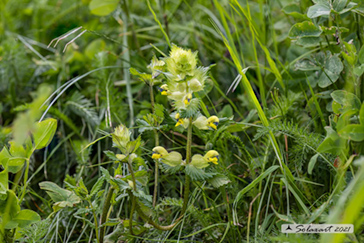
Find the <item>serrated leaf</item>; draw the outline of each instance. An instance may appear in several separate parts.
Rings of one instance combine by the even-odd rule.
[[[140,80],[148,84],[149,84],[150,80],[152,80],[152,75],[150,74],[142,73],[137,70],[133,68],[130,68],[129,70],[132,75],[138,76]]]
[[[154,108],[155,110],[155,115],[162,119],[163,122],[164,116],[164,109],[165,109],[163,105],[161,104],[155,104]]]
[[[195,98],[193,99],[192,99],[190,103],[186,108],[181,110],[180,113],[181,118],[188,118],[196,116],[198,114],[200,106],[200,99]]]
[[[101,171],[103,175],[108,183],[110,182],[111,178],[109,171],[104,168],[100,166],[99,168]]]
[[[56,184],[52,182],[46,181],[39,183],[39,185],[41,189],[46,191],[47,193],[55,203],[55,207],[53,208],[73,207],[75,203],[76,204],[80,203],[82,201],[81,200],[74,192],[64,189],[60,187]]]
[[[92,14],[100,16],[105,16],[109,14],[114,11],[117,7],[119,2],[119,0],[93,0],[90,2],[89,9],[90,9]]]
[[[218,188],[231,182],[226,176],[222,175],[215,175],[217,176],[212,177],[214,178],[208,179],[208,181],[213,187]]]
[[[114,152],[107,150],[105,151],[103,151],[109,159],[110,159],[114,161],[118,161],[118,160]]]
[[[185,166],[185,171],[188,176],[190,176],[191,180],[195,180],[202,181],[213,177],[217,173],[208,173],[201,169],[199,169],[194,166],[190,164],[189,164]]]
[[[105,179],[104,177],[99,177],[95,184],[93,186],[90,193],[90,197],[91,197],[97,193],[99,190],[100,192],[100,190],[103,185],[103,183]]]

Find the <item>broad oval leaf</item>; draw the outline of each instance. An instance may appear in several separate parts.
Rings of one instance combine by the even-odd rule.
[[[308,9],[307,16],[310,18],[314,18],[322,16],[329,16],[331,9],[329,5],[327,4],[320,3],[312,6]]]
[[[354,124],[352,124],[345,127],[341,130],[339,131],[339,135],[344,138],[347,139],[349,139],[353,141],[359,142],[364,140],[364,125]]]
[[[92,14],[100,16],[105,16],[109,14],[114,11],[117,7],[119,2],[119,0],[93,0],[90,2],[89,9],[90,9]]]
[[[22,209],[19,213],[12,221],[13,222],[20,228],[24,228],[30,225],[31,224],[41,220],[40,216],[35,212],[31,210],[25,209],[23,211]],[[10,221],[9,223],[11,223]]]
[[[36,130],[33,134],[34,142],[34,148],[37,149],[41,149],[47,146],[51,141],[56,131],[57,127],[57,120],[52,118],[50,118],[36,124]]]

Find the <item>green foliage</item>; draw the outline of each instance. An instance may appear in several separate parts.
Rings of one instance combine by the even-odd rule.
[[[171,241],[222,242],[363,242],[363,185],[362,156],[364,152],[364,87],[363,83],[364,65],[364,5],[360,0],[240,1],[147,1],[84,0],[38,1],[19,0],[1,2],[2,16],[0,23],[0,149],[0,242],[162,242]],[[297,235],[279,233],[283,222],[308,223],[354,223],[355,234]],[[153,149],[159,146],[166,150],[160,154]],[[218,156],[205,157],[207,153],[216,151]],[[191,163],[192,155],[197,155],[198,163]],[[124,131],[117,127],[124,123]]]

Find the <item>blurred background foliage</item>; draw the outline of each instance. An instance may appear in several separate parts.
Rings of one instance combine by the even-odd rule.
[[[259,242],[273,240],[280,241],[317,240],[317,236],[284,236],[279,233],[281,222],[306,221],[311,217],[316,222],[326,222],[330,206],[337,201],[345,185],[334,190],[334,183],[339,176],[333,165],[340,156],[326,152],[308,173],[309,162],[326,136],[325,126],[334,126],[331,92],[344,89],[356,95],[361,103],[364,97],[363,77],[352,72],[356,63],[351,63],[345,54],[357,59],[363,43],[364,10],[359,0],[349,1],[332,1],[349,9],[351,3],[356,3],[355,9],[338,14],[333,12],[333,18],[311,16],[308,8],[328,1],[314,0],[289,1],[285,0],[219,1],[191,0],[169,1],[165,0],[149,1],[43,0],[2,0],[1,5],[0,42],[0,146],[4,146],[10,140],[12,124],[18,113],[28,109],[39,85],[46,84],[57,94],[64,90],[58,89],[69,80],[77,81],[66,89],[49,109],[47,115],[60,121],[54,140],[46,149],[36,152],[31,161],[33,173],[42,164],[42,170],[32,179],[25,206],[37,210],[45,220],[52,211],[51,204],[45,193],[39,189],[38,183],[47,179],[63,187],[66,177],[83,178],[87,187],[91,187],[101,174],[97,165],[110,166],[103,151],[111,148],[111,140],[105,139],[84,150],[86,145],[112,131],[121,122],[134,129],[134,135],[139,134],[134,120],[151,112],[148,90],[143,82],[129,74],[130,66],[144,72],[153,55],[162,56],[160,52],[169,53],[169,47],[161,26],[172,43],[197,51],[202,66],[216,65],[210,71],[210,91],[203,99],[208,111],[221,117],[232,117],[235,122],[227,127],[228,135],[222,132],[205,137],[196,132],[194,151],[202,151],[200,140],[215,146],[222,156],[222,162],[219,168],[232,182],[218,190],[204,189],[202,199],[195,204],[199,209],[184,227],[182,235],[193,241],[218,242],[220,238],[227,242],[249,240],[249,234]],[[274,172],[236,202],[237,208],[232,208],[239,192],[271,166],[278,163],[267,133],[274,132],[286,164],[296,180],[299,193],[287,189],[281,172]],[[269,127],[262,126],[254,105],[242,85],[237,84],[234,92],[226,92],[239,75],[228,45],[237,56],[270,123]],[[57,215],[68,223],[60,221],[51,231],[44,231],[45,221],[35,227],[43,228],[45,243],[56,238],[77,240],[80,228],[76,234],[68,237],[69,231],[75,221],[70,210]],[[293,25],[311,20],[316,24],[327,28],[324,34],[306,35],[309,39],[294,40],[297,33],[291,33]],[[185,144],[184,135],[177,131],[171,131],[163,137],[162,143],[178,149]],[[162,185],[162,196],[179,197],[180,180],[176,179]],[[155,229],[143,234],[144,239],[180,239],[179,232],[160,234]],[[362,142],[352,142],[341,160],[349,158],[353,154],[362,154],[364,147]],[[59,42],[56,47],[48,45],[52,40],[81,25],[82,29]],[[149,155],[153,144],[148,133],[144,133],[145,155]],[[349,236],[350,240],[361,242],[363,227],[358,225],[358,232]],[[346,183],[350,183],[356,172],[352,169],[344,172]],[[171,108],[166,98],[158,94],[155,101]],[[225,222],[193,236],[187,235],[211,225]],[[333,83],[326,86],[325,72],[332,72]],[[84,30],[85,32],[65,48],[67,43]],[[30,228],[28,234],[37,240],[35,230]],[[97,6],[111,2],[109,6],[99,9]],[[238,224],[233,218],[234,212],[238,214]],[[252,200],[262,194],[255,202],[251,208]],[[91,235],[86,232],[81,240]],[[333,25],[338,31],[330,32]],[[364,219],[361,208],[359,218]],[[147,163],[153,167],[151,158]],[[42,112],[48,107],[43,105]],[[253,216],[248,219],[249,211]]]

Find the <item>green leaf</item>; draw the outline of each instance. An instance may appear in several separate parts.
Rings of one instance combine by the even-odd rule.
[[[333,100],[342,106],[341,109],[339,109],[341,113],[343,113],[348,110],[353,110],[351,109],[359,110],[361,106],[361,103],[359,98],[354,94],[350,92],[343,90],[337,90],[331,93],[331,98],[332,96]]]
[[[7,193],[6,200],[0,200],[0,214],[1,220],[0,229],[2,224],[2,226],[6,226],[8,222],[9,222],[14,219],[19,212],[20,211],[20,207],[18,203],[18,199],[15,194],[12,190],[8,190]]]
[[[321,88],[325,88],[325,87],[329,86],[337,81],[340,75],[340,74],[344,67],[340,59],[337,55],[333,55],[332,57],[331,55],[327,57],[326,56],[324,70],[320,75],[318,83]]]
[[[312,156],[309,162],[308,167],[308,174],[310,174],[311,176],[314,167],[317,161],[317,159],[319,155],[320,154],[314,154],[316,155]]]
[[[261,181],[266,177],[272,173],[277,169],[280,167],[277,165],[275,165],[268,168],[268,169],[261,174],[254,180],[248,185],[243,189],[239,191],[239,192],[236,197],[234,201],[234,204],[237,204],[239,200],[243,197],[243,195],[253,188]]]
[[[36,124],[36,130],[33,134],[34,142],[34,148],[37,149],[41,149],[49,145],[56,131],[57,127],[57,120],[52,118],[50,118]]]
[[[81,200],[74,192],[64,189],[60,187],[56,184],[52,182],[46,181],[39,183],[39,185],[42,190],[46,190],[47,193],[55,203],[53,207],[56,212],[59,208],[69,207],[73,207],[75,203],[76,204],[80,203],[82,201]]]
[[[331,127],[327,126],[325,129],[327,133],[325,140],[321,143],[317,149],[318,152],[323,153],[325,152],[330,153],[334,155],[339,155],[343,153],[346,149],[346,140],[340,137],[335,130],[334,131]]]
[[[93,186],[90,193],[90,197],[94,196],[99,190],[100,192],[100,190],[103,185],[105,178],[102,176],[103,177],[99,177],[97,181]]]
[[[333,3],[333,9],[337,12],[338,12],[342,11],[345,7],[347,3],[347,0],[334,0]]]
[[[35,212],[31,210],[25,209],[26,210],[21,210],[18,215],[5,225],[6,230],[7,229],[12,229],[17,227],[22,228],[24,228],[32,224],[41,220],[40,216]]]
[[[213,187],[218,188],[231,182],[226,176],[222,175],[215,175],[217,176],[212,177],[214,178],[208,179],[208,181]]]
[[[10,146],[10,154],[12,155],[10,159],[9,157],[8,164],[8,171],[14,174],[21,170],[23,167],[26,160],[26,152],[24,148],[21,144],[17,144],[15,141],[11,141],[9,142]]]
[[[320,40],[320,36],[322,32],[321,27],[317,26],[310,21],[304,21],[304,22],[293,25],[289,32],[289,37],[294,40],[296,40],[296,44],[304,46],[309,46],[318,44]]]
[[[190,176],[191,180],[195,180],[202,181],[213,177],[217,173],[208,173],[201,169],[199,169],[194,166],[190,164],[189,164],[185,166],[185,170],[187,175]]]
[[[292,39],[298,39],[304,37],[318,37],[321,35],[322,31],[319,26],[317,26],[313,23],[310,21],[303,21],[305,22],[297,23],[292,26],[289,32],[289,37]]]
[[[105,151],[103,151],[109,159],[110,159],[114,161],[118,161],[118,160],[114,152],[107,150]]]
[[[297,19],[308,19],[306,15],[304,14],[302,14],[300,7],[296,4],[287,4],[282,10],[285,14],[289,15]]]
[[[312,19],[312,18],[316,18],[322,16],[328,17],[330,13],[331,9],[329,4],[325,3],[318,3],[320,4],[316,4],[310,7],[309,8],[307,14],[308,17]]]
[[[90,9],[92,14],[100,16],[105,16],[109,14],[114,11],[117,7],[119,2],[119,0],[92,0],[90,3],[89,7]]]
[[[105,50],[106,44],[104,40],[100,39],[95,39],[97,40],[94,40],[89,44],[87,46],[84,52],[85,52],[85,54],[90,60],[94,59],[96,54]]]
[[[364,103],[363,103],[359,112],[359,116],[360,124],[363,125],[364,125]]]
[[[350,124],[352,125],[348,125],[341,130],[339,131],[339,135],[344,138],[347,139],[349,139],[353,141],[359,142],[364,140],[364,125],[354,124]]]
[[[359,66],[358,66],[353,69],[353,73],[357,76],[360,77],[364,72],[364,64],[363,64]]]
[[[358,56],[358,61],[362,64],[364,64],[364,45],[363,45],[360,50]]]

